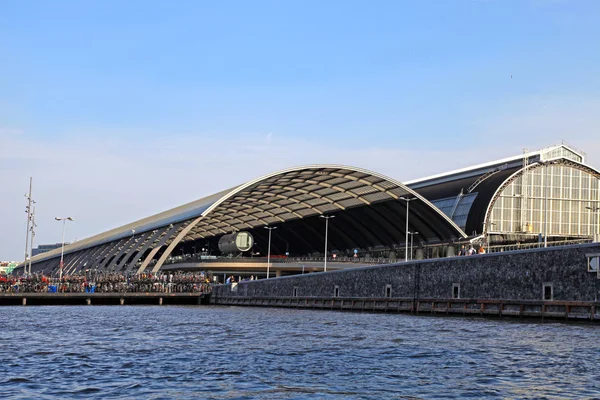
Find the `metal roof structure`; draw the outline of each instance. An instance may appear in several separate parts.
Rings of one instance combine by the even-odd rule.
[[[337,217],[329,239],[332,247],[345,248],[400,244],[405,240],[407,211],[409,207],[409,231],[418,231],[422,241],[450,241],[467,236],[454,222],[422,196],[400,182],[377,173],[354,167],[335,165],[312,165],[286,169],[262,177],[241,185],[66,246],[64,267],[67,273],[90,268],[114,271],[131,271],[141,263],[137,271],[144,271],[152,262],[152,271],[158,271],[177,246],[192,241],[213,238],[236,231],[249,230],[260,236],[259,228],[269,225],[281,224],[279,235],[288,234],[296,240],[299,251],[318,251],[323,243],[317,224],[321,215],[333,214]],[[53,271],[58,268],[61,250],[57,249],[32,258],[33,271]]]
[[[406,182],[406,185],[426,198],[434,205],[442,210],[468,234],[474,236],[484,232],[486,216],[498,193],[499,189],[510,182],[524,170],[548,161],[554,160],[558,163],[569,164],[582,170],[593,171],[594,169],[584,163],[586,154],[565,143],[535,151],[526,151],[523,155],[510,157],[419,179]]]

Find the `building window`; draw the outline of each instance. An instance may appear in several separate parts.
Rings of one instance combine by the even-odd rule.
[[[339,297],[339,287],[340,286],[336,285],[334,287],[334,297]]]
[[[453,283],[452,288],[452,298],[455,299],[459,299],[460,297],[460,284],[456,283]]]
[[[553,300],[553,284],[551,283],[544,283],[543,286],[543,300],[547,300],[549,301]]]
[[[387,298],[391,298],[392,296],[392,286],[391,284],[387,284],[385,287],[385,297]]]

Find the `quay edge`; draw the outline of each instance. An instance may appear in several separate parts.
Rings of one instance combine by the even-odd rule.
[[[18,305],[25,306],[70,305],[193,305],[208,304],[210,294],[196,293],[155,293],[150,293],[4,293],[0,294],[0,306],[14,306]]]
[[[283,277],[266,280],[246,281],[231,285],[218,285],[213,287],[210,303],[217,305],[259,306],[385,312],[398,312],[463,315],[478,315],[567,319],[600,321],[600,276],[597,271],[589,271],[589,260],[600,256],[600,243],[525,250],[441,259],[424,260],[344,270]]]

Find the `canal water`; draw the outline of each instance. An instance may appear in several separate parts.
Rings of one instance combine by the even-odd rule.
[[[420,317],[401,315],[236,307],[176,306],[71,306],[67,307],[0,307],[0,398],[62,399],[66,398],[225,399],[402,399],[527,398],[531,399],[600,398],[600,325],[568,324],[449,317]]]

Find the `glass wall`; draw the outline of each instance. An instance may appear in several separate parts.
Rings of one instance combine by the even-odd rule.
[[[580,163],[584,162],[581,156],[565,147],[562,146],[548,151],[542,152],[541,156],[542,160],[548,160],[563,157]]]
[[[431,202],[432,203],[454,221],[460,228],[464,230],[471,207],[478,193],[470,193],[462,196],[439,199]]]
[[[599,177],[585,170],[571,166],[558,164],[552,164],[547,166],[537,165],[528,169],[526,173],[519,175],[505,188],[492,206],[488,227],[488,232],[511,233],[525,233],[536,234],[543,233],[545,218],[548,218],[548,236],[592,236],[598,231],[600,222],[600,212],[590,210],[585,207],[596,208],[600,206]]]

